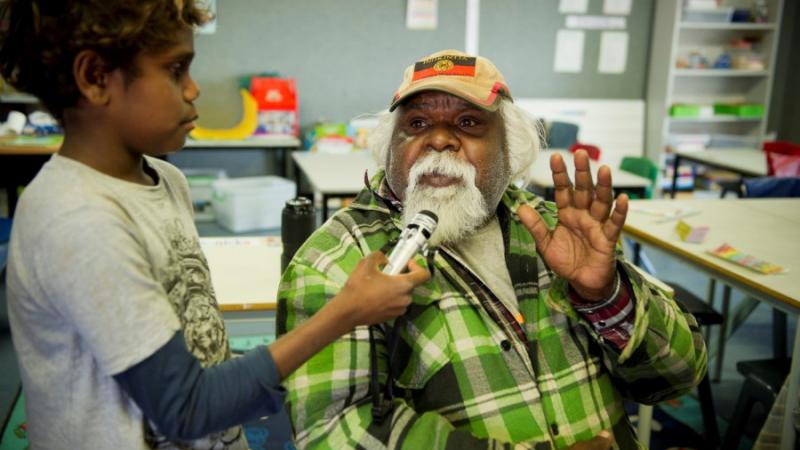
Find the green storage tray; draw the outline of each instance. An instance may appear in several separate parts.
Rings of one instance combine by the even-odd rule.
[[[714,113],[717,115],[732,115],[740,117],[754,118],[763,117],[764,115],[764,108],[762,104],[714,104]]]
[[[701,105],[683,104],[675,104],[670,107],[670,116],[675,117],[700,117]]]

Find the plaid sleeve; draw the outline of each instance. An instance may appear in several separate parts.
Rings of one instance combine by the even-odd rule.
[[[669,294],[646,279],[637,268],[623,259],[619,262],[620,273],[631,288],[635,306],[634,323],[629,342],[622,351],[605,352],[606,364],[615,376],[623,381],[622,385],[638,403],[653,403],[684,394],[697,385],[707,371],[707,352],[704,339],[694,317],[680,308]]]
[[[588,331],[603,350],[603,363],[617,381],[616,386],[628,397],[639,403],[650,404],[682,395],[697,385],[707,371],[707,353],[705,343],[696,321],[692,315],[681,310],[669,294],[645,278],[636,267],[625,261],[621,255],[618,259],[618,268],[623,283],[630,285],[634,312],[634,322],[628,342],[622,350],[610,342],[582,315],[575,310],[568,297],[569,286],[566,280],[559,277],[552,284],[548,293],[549,299],[563,308],[572,308],[571,316],[584,322]]]
[[[619,349],[623,349],[630,339],[634,324],[634,312],[635,306],[630,294],[631,290],[627,282],[621,281],[621,276],[616,273],[614,292],[605,300],[597,302],[589,302],[582,298],[570,287],[568,293],[570,301],[578,312],[588,321],[602,337],[611,342]]]
[[[298,448],[331,449],[340,450],[346,448],[380,449],[423,448],[437,449],[456,448],[460,450],[477,449],[511,448],[509,444],[477,438],[463,431],[455,430],[452,424],[438,414],[430,412],[420,414],[404,401],[396,398],[389,413],[381,424],[373,422],[370,389],[370,361],[369,328],[358,327],[318,353],[285,380],[289,410],[296,434]],[[353,234],[334,225],[324,227],[311,237],[284,273],[280,287],[277,324],[282,333],[290,331],[306,320],[338,293],[350,273],[366,251],[366,244],[356,242]],[[385,342],[382,335],[376,333],[380,379],[384,384],[387,370]],[[514,448],[527,448],[523,445]]]

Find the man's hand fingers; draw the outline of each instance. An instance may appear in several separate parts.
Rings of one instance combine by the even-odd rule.
[[[579,150],[574,155],[575,174],[574,176],[575,180],[574,203],[577,209],[588,209],[592,203],[594,196],[594,189],[589,159],[588,155],[585,150]]]
[[[599,221],[605,221],[608,217],[613,201],[613,193],[611,172],[608,166],[603,165],[598,171],[598,175],[597,184],[595,188],[595,198],[590,210],[591,216]]]
[[[626,218],[628,210],[628,196],[625,194],[620,194],[617,199],[613,212],[610,217],[603,226],[604,233],[607,238],[615,242],[618,240]]]
[[[572,188],[565,164],[561,156],[557,152],[550,157],[550,164],[555,191],[555,198],[558,209],[566,208],[572,205]]]
[[[538,247],[546,241],[549,231],[544,221],[538,213],[528,205],[523,205],[518,208],[517,212],[522,222],[534,238]]]

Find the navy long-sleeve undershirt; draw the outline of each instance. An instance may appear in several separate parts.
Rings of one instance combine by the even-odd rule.
[[[264,346],[257,347],[242,356],[205,369],[187,348],[182,331],[178,331],[168,342],[148,358],[114,377],[126,393],[131,396],[146,418],[152,421],[161,433],[171,440],[192,440],[268,415],[277,413],[282,408],[286,393],[280,385],[280,377],[269,350]]]

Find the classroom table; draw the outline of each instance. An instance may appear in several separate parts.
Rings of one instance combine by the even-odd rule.
[[[673,169],[670,197],[674,198],[677,190],[678,170],[681,161],[688,161],[705,166],[717,168],[736,173],[740,178],[766,176],[768,172],[765,152],[758,149],[742,148],[721,148],[696,151],[674,150]]]
[[[623,230],[624,234],[639,243],[653,246],[720,281],[788,314],[800,316],[800,285],[795,278],[800,268],[800,242],[797,231],[800,227],[800,199],[688,199],[684,200],[631,200],[629,213]],[[789,273],[766,275],[753,271],[707,253],[706,252],[726,243],[743,252],[786,268]],[[703,243],[695,244],[681,241],[674,230],[677,220],[665,220],[657,215],[679,210],[689,214],[682,219],[691,225],[706,225],[710,227]],[[796,400],[800,383],[800,326],[795,335],[787,398]],[[781,449],[791,449],[796,437],[791,414],[786,414],[783,424]]]
[[[288,153],[299,148],[301,144],[300,140],[296,137],[287,135],[258,135],[242,140],[196,140],[188,137],[183,149],[190,150],[255,150],[267,152],[276,151],[280,153],[280,167],[279,174],[285,178],[287,171]]]
[[[553,200],[555,190],[549,161],[552,154],[560,154],[565,163],[569,177],[574,183],[574,168],[573,155],[567,150],[545,150],[540,153],[537,159],[531,167],[528,174],[529,182],[529,187],[542,189],[546,200]],[[650,179],[616,168],[611,168],[612,176],[612,184],[616,192],[629,192],[641,198],[645,197],[646,189],[653,183]],[[594,182],[597,183],[597,173],[602,164],[594,161],[590,160],[590,167]]]
[[[235,237],[200,237],[200,244],[209,265],[210,274],[216,297],[230,336],[275,336],[275,311],[277,303],[277,296],[281,273],[280,269],[282,248],[280,236],[237,236]]]
[[[339,154],[333,154],[313,152],[293,152],[292,157],[295,164],[295,179],[299,187],[301,173],[305,175],[316,195],[320,195],[322,199],[322,221],[328,220],[328,200],[332,198],[344,198],[353,197],[364,188],[364,173],[368,173],[370,177],[377,172],[377,164],[369,151],[362,150]]]

